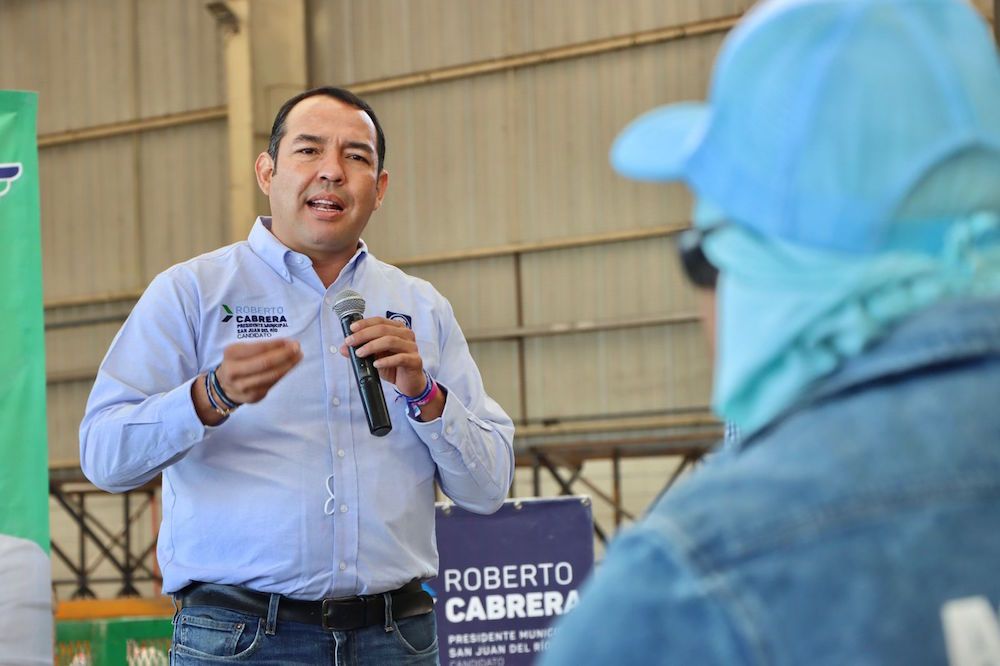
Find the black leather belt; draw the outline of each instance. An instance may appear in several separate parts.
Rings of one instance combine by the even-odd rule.
[[[276,618],[280,620],[319,625],[328,630],[347,631],[385,623],[385,600],[382,594],[341,598],[331,598],[315,601],[304,601],[281,597]],[[198,606],[213,606],[260,616],[266,619],[270,598],[269,594],[256,592],[236,586],[195,582],[182,589],[175,596],[181,607]],[[433,610],[433,599],[415,580],[390,593],[392,598],[392,617],[398,619],[424,614]]]

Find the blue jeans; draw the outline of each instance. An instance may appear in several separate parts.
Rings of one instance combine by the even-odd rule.
[[[276,620],[216,607],[198,606],[183,608],[175,614],[170,666],[180,666],[235,663],[259,666],[309,665],[328,664],[332,666],[389,666],[399,664],[422,666],[435,666],[439,665],[435,616],[433,612],[398,620],[388,617],[386,623],[350,631],[333,631],[314,625]]]

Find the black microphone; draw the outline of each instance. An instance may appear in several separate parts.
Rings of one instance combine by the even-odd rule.
[[[375,436],[382,437],[391,432],[392,426],[378,372],[371,357],[360,358],[356,355],[354,347],[348,346],[351,362],[361,397],[370,432]],[[351,335],[351,324],[362,319],[365,308],[365,300],[360,294],[352,290],[346,289],[337,294],[332,308],[340,320],[345,337]]]

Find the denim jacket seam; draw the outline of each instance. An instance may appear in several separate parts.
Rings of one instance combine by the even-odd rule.
[[[917,508],[926,503],[930,497],[960,502],[972,499],[986,499],[992,496],[1000,497],[1000,480],[986,476],[964,475],[949,478],[947,482],[907,487],[903,493],[898,490],[890,493],[883,491],[853,497],[850,502],[810,512],[782,522],[756,524],[742,531],[764,534],[760,537],[740,538],[734,534],[727,535],[727,541],[739,544],[723,557],[713,558],[709,549],[701,548],[702,558],[693,554],[699,549],[692,549],[692,557],[696,557],[699,561],[706,557],[712,560],[715,567],[728,567],[740,561],[824,534],[833,529],[850,526],[906,508]]]
[[[706,597],[719,607],[731,623],[733,635],[749,647],[756,662],[762,665],[774,662],[769,656],[771,652],[764,637],[757,629],[752,619],[751,609],[747,607],[745,601],[729,583],[721,570],[699,555],[695,544],[681,527],[668,517],[654,512],[646,520],[645,525],[660,537],[649,542],[668,557],[677,559],[695,580],[707,583],[703,588]]]
[[[835,376],[831,377],[829,382],[822,382],[807,400],[811,402],[819,402],[870,383],[910,373],[925,368],[948,363],[957,363],[980,357],[995,355],[1000,351],[995,344],[983,340],[973,344],[947,344],[942,341],[930,348],[926,345],[911,349],[898,348],[880,357],[867,360],[864,370],[857,373],[857,377],[847,377],[840,380]]]
[[[992,321],[963,325],[965,317],[944,327],[920,322],[915,323],[915,330],[905,331],[896,338],[890,333],[872,348],[866,357],[862,368],[845,367],[842,379],[835,373],[825,381],[821,381],[814,392],[810,392],[812,400],[821,400],[854,387],[924,367],[950,362],[957,362],[971,358],[1000,354],[1000,325]]]

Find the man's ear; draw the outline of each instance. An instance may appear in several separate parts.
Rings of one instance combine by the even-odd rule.
[[[378,176],[376,186],[376,198],[374,210],[377,210],[380,206],[387,190],[389,175],[387,171],[383,169]]]
[[[258,156],[255,162],[255,171],[257,183],[262,192],[269,197],[269,193],[273,172],[274,174],[275,163],[267,152],[261,152]]]

